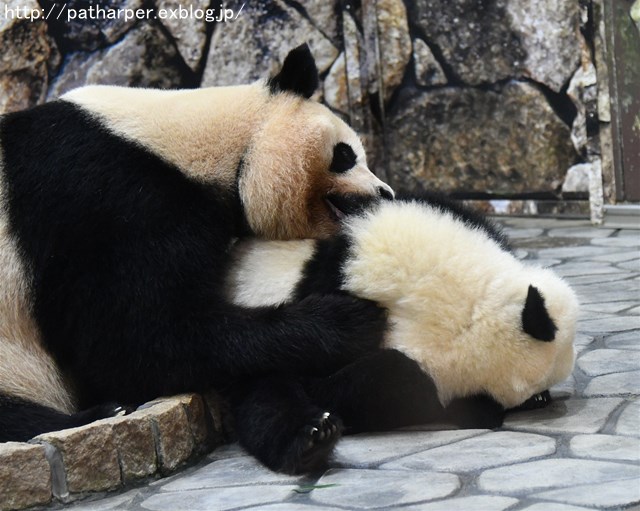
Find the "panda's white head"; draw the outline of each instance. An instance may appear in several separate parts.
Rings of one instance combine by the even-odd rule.
[[[265,83],[270,95],[266,107],[268,112],[259,130],[253,137],[245,157],[239,180],[240,195],[244,205],[246,217],[253,232],[265,238],[282,238],[325,237],[335,232],[341,218],[373,200],[394,197],[391,188],[378,179],[368,168],[364,149],[359,138],[351,128],[324,106],[310,99],[318,85],[317,68],[307,45],[302,45],[289,53],[280,72]]]
[[[485,392],[507,408],[518,406],[534,395],[565,379],[572,371],[574,360],[573,343],[578,312],[577,298],[570,287],[551,270],[524,265],[482,229],[470,225],[454,215],[427,204],[412,202],[395,202],[382,205],[370,214],[348,220],[346,230],[352,242],[351,254],[345,266],[345,289],[359,296],[377,301],[389,309],[391,324],[386,346],[402,351],[421,364],[434,380],[443,405],[452,399]]]
[[[392,190],[368,169],[363,147],[357,134],[327,108],[311,98],[318,85],[318,70],[307,44],[290,51],[279,73],[268,80],[261,80],[250,85],[167,91],[107,86],[86,86],[67,93],[61,99],[76,103],[95,116],[113,132],[144,146],[174,165],[187,176],[213,186],[220,192],[238,193],[248,227],[258,236],[269,239],[314,238],[325,237],[339,230],[339,219],[371,201],[393,196]]]

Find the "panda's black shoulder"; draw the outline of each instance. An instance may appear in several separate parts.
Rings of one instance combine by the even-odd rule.
[[[316,241],[313,254],[303,267],[302,274],[294,292],[294,296],[298,300],[315,293],[322,294],[338,292],[341,288],[344,281],[343,271],[352,243],[349,237],[341,233],[328,239]]]
[[[409,202],[413,201],[426,204],[435,207],[444,212],[450,213],[455,218],[459,220],[472,229],[479,229],[485,232],[487,236],[500,245],[504,250],[511,251],[508,237],[504,234],[499,226],[480,212],[462,204],[461,202],[450,198],[442,193],[434,192],[421,191],[419,192],[401,192],[397,194],[396,199],[400,201],[404,201]]]

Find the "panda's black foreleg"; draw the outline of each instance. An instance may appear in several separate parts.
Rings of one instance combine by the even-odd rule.
[[[48,407],[44,406],[19,398],[4,395],[0,395],[0,442],[15,441],[26,441],[40,434],[84,425],[99,419],[115,416],[127,412],[124,408],[114,404],[98,405],[86,410],[73,414],[66,414]]]
[[[307,391],[315,402],[341,416],[344,422],[347,433],[388,430],[406,426],[430,422],[440,419],[444,414],[443,408],[438,400],[436,388],[431,378],[422,371],[417,363],[397,350],[379,350],[355,361],[328,377],[309,379],[306,384]]]
[[[346,433],[388,430],[408,426],[429,423],[451,424],[463,428],[495,428],[502,424],[505,412],[503,407],[490,397],[481,395],[455,399],[446,408],[441,405],[434,382],[413,360],[396,350],[380,350],[351,363],[329,377],[310,379],[307,384],[307,390],[315,402],[339,414],[344,421]]]
[[[461,428],[468,429],[494,429],[502,426],[505,416],[505,408],[491,397],[485,394],[480,394],[452,400],[445,409],[444,420]]]
[[[312,472],[324,468],[332,451],[342,432],[342,422],[338,416],[312,403],[302,386],[298,377],[282,375],[259,378],[236,385],[230,394],[236,434],[241,445],[267,467],[273,470],[292,474]]]

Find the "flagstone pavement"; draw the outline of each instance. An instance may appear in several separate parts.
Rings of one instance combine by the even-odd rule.
[[[313,477],[293,477],[265,470],[235,444],[218,448],[202,461],[166,479],[69,505],[65,509],[95,511],[119,510],[156,511],[241,510],[292,511],[391,509],[435,511],[478,510],[576,511],[591,509],[640,509],[640,231],[591,227],[586,221],[539,219],[502,219],[519,256],[553,268],[573,285],[581,301],[576,367],[571,378],[551,390],[555,401],[546,409],[511,414],[500,430],[451,430],[431,431],[426,428],[347,437],[340,441],[332,468]]]

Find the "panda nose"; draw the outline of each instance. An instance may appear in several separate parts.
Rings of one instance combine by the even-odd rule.
[[[392,200],[394,199],[394,195],[390,188],[381,186],[379,186],[377,190],[379,195],[384,199],[388,200]]]

